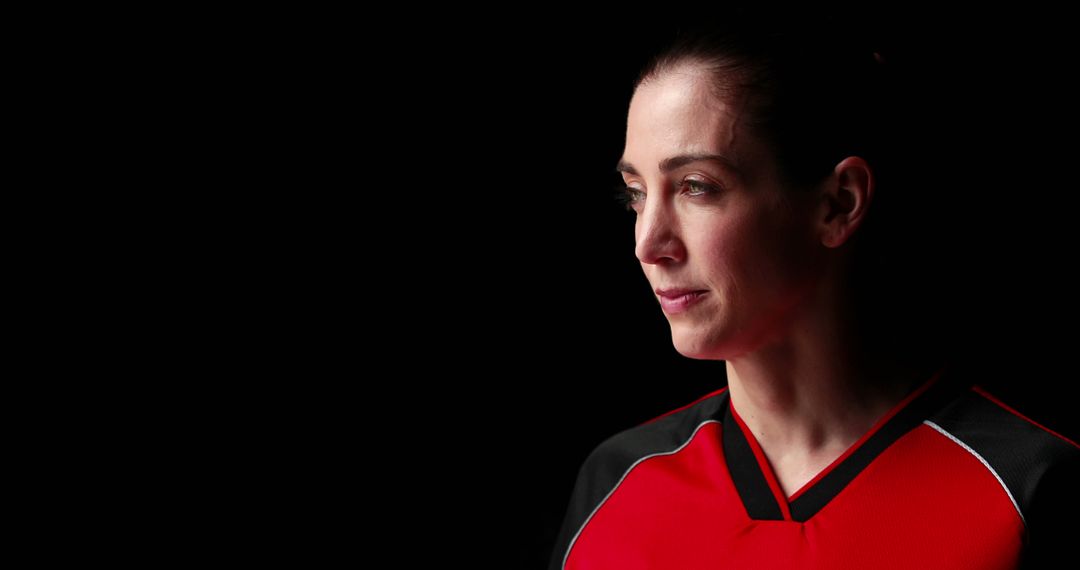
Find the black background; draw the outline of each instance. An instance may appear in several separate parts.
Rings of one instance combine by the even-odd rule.
[[[35,135],[74,156],[45,157],[40,172],[72,175],[71,200],[44,192],[45,200],[64,201],[61,231],[40,230],[53,250],[38,262],[61,271],[47,289],[61,316],[38,324],[76,339],[77,349],[47,347],[41,361],[71,363],[78,389],[101,394],[101,407],[72,398],[87,419],[57,438],[85,437],[88,462],[57,471],[56,497],[90,502],[73,526],[100,529],[99,511],[123,518],[137,536],[180,542],[168,552],[232,545],[237,556],[294,554],[299,560],[369,554],[367,527],[408,539],[408,547],[375,544],[405,567],[418,557],[519,568],[545,567],[580,463],[601,440],[724,386],[724,364],[681,358],[633,251],[633,217],[611,199],[633,80],[643,63],[685,17],[657,6],[598,17],[522,7],[506,13],[456,7],[400,13],[294,13],[287,7],[186,14],[100,14],[109,26],[85,26],[77,13],[66,23],[87,36],[49,48],[54,61],[34,67],[45,110],[29,118],[44,121]],[[987,389],[1052,429],[1076,439],[1074,348],[1076,335],[1075,216],[1076,50],[1064,14],[1004,11],[955,14],[883,6],[877,25],[894,30],[896,56],[920,69],[927,99],[940,101],[926,134],[927,183],[917,189],[942,225],[911,220],[911,232],[932,231],[950,264],[917,274],[956,293],[948,321],[962,324],[954,344]],[[133,379],[131,386],[101,388],[93,377]],[[101,548],[133,541],[116,532]]]
[[[293,215],[306,246],[292,254],[308,305],[286,304],[287,310],[318,315],[309,335],[289,332],[312,351],[293,363],[305,376],[345,382],[359,370],[358,395],[313,394],[302,417],[330,416],[327,438],[306,448],[314,462],[325,461],[319,451],[361,458],[361,474],[411,486],[390,527],[415,537],[453,537],[446,559],[474,561],[492,557],[504,568],[545,567],[579,466],[589,451],[605,438],[724,386],[724,363],[686,360],[671,345],[670,331],[633,252],[633,217],[611,199],[633,80],[648,55],[666,40],[682,15],[655,16],[651,8],[639,16],[599,17],[525,11],[516,15],[461,11],[434,14],[321,36],[309,29],[315,56],[290,63],[316,85],[305,97],[308,113],[296,121],[317,124],[321,135],[302,148],[307,167],[295,178],[325,201],[307,199]],[[987,389],[1052,429],[1076,439],[1080,433],[1072,404],[1074,327],[1077,320],[1074,226],[1075,50],[1060,15],[1000,12],[947,15],[883,7],[878,25],[892,30],[894,55],[918,69],[927,100],[938,101],[925,134],[928,178],[920,189],[939,226],[911,219],[910,232],[932,231],[948,263],[921,276],[956,293],[948,322],[960,323],[955,348]],[[364,485],[361,501],[384,498],[384,486]],[[287,243],[292,234],[278,228],[274,234]]]

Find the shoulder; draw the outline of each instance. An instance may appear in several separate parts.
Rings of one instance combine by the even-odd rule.
[[[692,402],[637,425],[615,433],[594,447],[582,466],[582,471],[596,472],[624,472],[638,462],[650,457],[667,453],[674,453],[687,444],[701,428],[711,423],[719,423],[719,414],[729,395],[726,387],[703,396]]]
[[[712,423],[718,423],[719,413],[728,396],[725,388],[706,395],[688,404],[650,420],[611,435],[593,448],[580,467],[550,564],[551,569],[561,569],[577,535],[592,516],[615,490],[623,479],[635,466],[648,458],[676,452],[688,443],[700,429]]]
[[[670,411],[662,415],[611,435],[594,447],[579,468],[576,486],[577,492],[585,503],[595,505],[602,501],[636,465],[650,458],[660,455],[676,453],[689,442],[698,431],[711,423],[718,423],[719,412],[729,396],[725,388],[706,395],[688,404]]]
[[[1070,476],[1080,475],[1080,446],[1019,412],[978,385],[973,385],[951,403],[927,419],[925,423],[953,441],[957,446],[974,455],[995,475],[1006,489],[1025,522],[1030,523],[1031,515],[1042,510],[1041,502],[1058,481]]]

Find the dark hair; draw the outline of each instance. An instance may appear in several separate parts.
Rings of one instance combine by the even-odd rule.
[[[714,79],[711,85],[716,98],[741,105],[748,114],[754,131],[768,142],[776,153],[783,179],[796,188],[820,182],[844,156],[859,155],[878,168],[889,158],[888,146],[898,125],[888,124],[897,117],[898,86],[888,84],[890,79],[887,49],[869,31],[869,24],[851,15],[828,14],[815,16],[796,14],[780,19],[751,12],[740,15],[727,14],[714,20],[679,29],[673,43],[651,59],[634,83],[635,87],[687,62],[703,67]]]
[[[882,24],[883,14],[849,8],[834,13],[786,8],[780,13],[756,9],[726,7],[721,13],[700,15],[695,24],[680,26],[665,46],[648,60],[634,82],[634,89],[688,63],[707,71],[713,93],[718,99],[741,108],[752,131],[769,145],[776,159],[779,179],[793,192],[812,188],[829,176],[838,162],[851,155],[864,158],[874,171],[875,193],[865,221],[852,237],[856,305],[868,328],[885,327],[895,341],[908,341],[913,330],[897,326],[898,320],[907,320],[912,327],[924,326],[919,317],[932,310],[927,287],[926,271],[913,271],[912,264],[927,260],[908,256],[928,254],[911,249],[910,230],[902,225],[912,223],[919,202],[915,177],[925,175],[913,165],[927,162],[916,136],[924,136],[919,121],[923,108],[904,67],[903,53],[894,51],[895,39]],[[895,302],[895,294],[903,293],[905,302]],[[929,333],[920,339],[931,341]],[[893,296],[886,304],[880,299]]]

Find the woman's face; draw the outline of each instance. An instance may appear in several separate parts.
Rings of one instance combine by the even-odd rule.
[[[772,154],[747,128],[745,115],[736,107],[713,98],[703,77],[690,69],[669,73],[636,89],[629,107],[625,150],[619,168],[634,200],[636,255],[670,325],[676,350],[690,358],[728,360],[783,337],[799,307],[804,306],[816,280],[813,268],[819,266],[821,245],[814,237],[810,198],[796,198],[780,186]],[[704,292],[687,299],[667,299],[655,290],[686,289]],[[724,158],[700,158],[712,154]]]

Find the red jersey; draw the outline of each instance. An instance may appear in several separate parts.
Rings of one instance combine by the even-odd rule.
[[[994,570],[1045,567],[1058,556],[1075,560],[1066,542],[1077,539],[1078,494],[1070,487],[1080,482],[1080,446],[1024,417],[947,367],[938,371],[891,410],[841,456],[789,498],[784,495],[760,447],[733,408],[726,388],[652,421],[618,433],[597,446],[582,464],[551,561],[550,570],[847,569]]]

